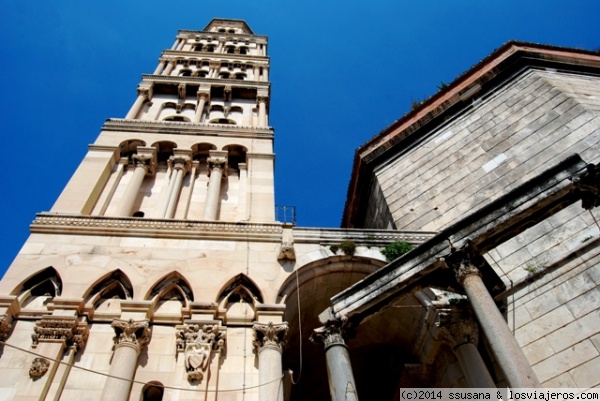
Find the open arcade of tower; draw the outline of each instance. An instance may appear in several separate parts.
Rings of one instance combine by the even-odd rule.
[[[600,267],[598,212],[600,145],[600,55],[590,52],[514,42],[508,43],[357,150],[341,229],[303,228],[275,212],[273,129],[269,124],[270,96],[268,41],[240,20],[214,19],[201,31],[180,30],[171,49],[163,51],[154,73],[142,76],[134,103],[124,118],[109,118],[50,211],[36,214],[29,237],[0,283],[0,400],[239,400],[254,401],[313,400],[396,400],[401,387],[600,387]],[[411,244],[412,251],[387,260],[381,250],[397,243]]]

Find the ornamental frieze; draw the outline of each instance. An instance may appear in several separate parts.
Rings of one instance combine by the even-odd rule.
[[[67,318],[60,318],[46,317],[36,322],[32,336],[32,341],[34,348],[41,342],[53,340],[64,340],[68,346],[73,345],[80,349],[84,346],[89,334],[89,328],[86,322],[81,322],[76,318],[69,319]]]

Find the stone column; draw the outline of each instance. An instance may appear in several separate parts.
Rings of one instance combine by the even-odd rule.
[[[188,155],[177,154],[173,156],[172,161],[175,174],[173,186],[169,194],[169,198],[165,215],[164,218],[173,218],[175,212],[177,201],[178,201],[182,182],[185,175],[189,170],[191,159]]]
[[[496,386],[477,348],[478,336],[478,329],[477,325],[474,321],[465,319],[457,321],[438,324],[440,331],[443,340],[450,345],[460,365],[468,384],[472,388],[495,388]]]
[[[170,50],[176,50],[179,45],[181,40],[178,38],[176,38],[175,41]]]
[[[324,345],[331,398],[332,401],[358,401],[358,397],[349,354],[344,340],[345,330],[341,321],[329,321],[325,326],[315,329],[310,338],[313,343],[321,343]]]
[[[258,106],[258,126],[260,127],[264,127],[267,125],[266,116],[266,106],[267,98],[265,97],[259,97],[257,98]]]
[[[117,167],[116,176],[114,181],[98,214],[103,217],[113,197],[116,190],[119,185],[120,181],[125,170],[125,166],[128,164],[129,160],[125,157],[119,160]]]
[[[194,160],[191,164],[191,173],[189,190],[189,194],[185,204],[185,209],[183,217],[185,219],[187,219],[188,214],[194,189],[195,182],[197,173],[199,168],[199,162]]]
[[[177,64],[177,60],[175,59],[171,59],[173,60],[168,60],[167,65],[164,71],[163,71],[162,75],[170,75],[170,74],[176,65]]]
[[[261,77],[261,81],[265,81],[264,82],[268,81],[268,67],[264,66],[262,72],[263,72]]]
[[[135,119],[139,113],[144,103],[150,99],[150,88],[138,88],[137,93],[138,91],[138,96],[133,105],[125,117],[125,119]]]
[[[483,258],[476,254],[468,244],[464,249],[452,253],[446,260],[446,264],[454,270],[457,280],[463,286],[469,301],[484,332],[494,355],[505,375],[510,387],[517,388],[540,388],[540,383],[522,350],[513,335],[482,280],[478,266],[483,266]]]
[[[186,42],[186,40],[182,38],[179,43],[176,50],[181,51],[183,48]]]
[[[165,65],[165,61],[161,59],[160,61],[159,59],[159,63],[153,74],[154,75],[160,75],[164,69]]]
[[[285,337],[289,329],[287,322],[276,324],[270,322],[266,324],[256,322],[252,325],[254,338],[253,344],[258,355],[259,363],[259,401],[283,401],[284,397],[283,391],[282,348],[285,342]]]
[[[193,120],[194,123],[200,123],[202,119],[203,114],[205,105],[208,100],[210,96],[209,93],[203,92],[198,91],[197,94],[198,102]]]
[[[208,188],[203,219],[206,220],[216,220],[219,206],[221,182],[226,168],[227,158],[227,151],[210,151],[207,161],[209,166],[209,179]]]
[[[142,151],[138,146],[138,153],[133,155],[132,158],[135,165],[133,176],[126,189],[117,211],[117,216],[129,217],[132,213],[132,209],[146,174],[153,174],[156,167],[154,148],[145,148]]]
[[[100,400],[103,401],[125,401],[129,400],[129,395],[137,364],[137,360],[141,350],[149,341],[150,330],[148,320],[134,321],[133,319],[125,320],[116,319],[111,325],[115,331],[114,346],[114,351],[108,375]]]

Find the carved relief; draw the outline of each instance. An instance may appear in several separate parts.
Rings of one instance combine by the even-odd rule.
[[[29,374],[32,379],[36,379],[42,377],[48,370],[50,365],[50,361],[46,359],[41,357],[36,357],[33,361],[31,366],[29,370]]]
[[[268,324],[258,323],[254,323],[252,327],[254,336],[253,343],[256,351],[265,346],[275,347],[281,349],[285,343],[285,337],[289,329],[288,323],[284,322],[279,324],[274,324],[270,321]]]
[[[435,325],[439,328],[440,339],[446,342],[455,349],[465,344],[470,343],[477,346],[479,335],[478,325],[469,317],[456,317],[452,312],[444,311],[439,311]]]
[[[12,328],[12,326],[9,322],[10,318],[6,315],[1,315],[0,318],[0,341],[6,341],[10,332]]]
[[[279,260],[284,260],[286,259],[291,260],[295,260],[296,258],[295,256],[294,243],[290,241],[282,241],[281,246],[280,246],[277,258]]]
[[[213,352],[221,352],[225,344],[225,335],[224,328],[217,325],[211,325],[188,324],[178,327],[176,342],[177,352],[184,352],[184,360],[189,381],[201,381],[208,368]]]
[[[68,346],[73,345],[78,349],[82,348],[87,340],[89,332],[88,326],[86,322],[79,322],[77,318],[67,319],[63,318],[59,319],[48,317],[37,321],[32,336],[33,347],[36,347],[39,342],[46,340],[64,340]]]
[[[463,248],[459,250],[453,249],[451,254],[443,260],[449,268],[453,269],[458,282],[461,284],[466,276],[473,274],[481,275],[480,269],[485,263],[483,258],[472,245],[469,241]]]
[[[126,320],[115,319],[111,325],[115,331],[114,342],[116,346],[122,343],[130,343],[141,347],[147,344],[150,339],[150,332],[148,320],[136,321],[132,319]]]
[[[326,349],[334,345],[341,345],[346,346],[345,339],[354,335],[354,331],[349,328],[347,323],[348,321],[346,317],[339,320],[330,320],[323,326],[313,330],[313,333],[310,338],[311,342],[323,344],[325,349]]]

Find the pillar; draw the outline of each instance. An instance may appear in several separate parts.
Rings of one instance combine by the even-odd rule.
[[[205,105],[209,98],[209,93],[201,92],[197,92],[198,103],[196,108],[194,117],[193,118],[193,122],[196,123],[200,123],[202,119],[203,114]]]
[[[485,334],[491,349],[510,386],[514,388],[540,388],[540,383],[527,359],[487,289],[481,277],[481,273],[478,267],[483,265],[484,260],[467,245],[463,250],[456,251],[446,259],[446,264],[454,270],[457,280],[463,287],[481,328]]]
[[[172,71],[177,63],[177,60],[175,59],[168,61],[165,69],[162,74],[163,75],[167,75],[168,77]]]
[[[110,203],[119,184],[125,169],[125,167],[128,163],[128,159],[126,157],[120,159],[117,166],[116,176],[114,181],[111,187],[98,214],[103,217]]]
[[[135,165],[133,176],[126,189],[117,211],[117,216],[122,216],[127,217],[131,216],[133,207],[145,176],[154,172],[156,166],[154,148],[147,148],[142,152],[138,147],[138,153],[133,155],[132,158]]]
[[[358,397],[349,354],[344,340],[345,330],[341,322],[337,321],[329,321],[325,326],[315,329],[310,338],[312,342],[324,344],[331,399],[333,401],[358,401]]]
[[[254,337],[253,344],[258,355],[259,371],[259,401],[283,401],[284,397],[283,391],[282,348],[285,342],[285,337],[289,329],[287,322],[276,324],[269,322],[267,324],[255,322],[252,327]]]
[[[177,51],[181,51],[183,48],[186,42],[186,39],[182,38],[181,38],[179,43],[176,49]]]
[[[138,357],[142,349],[149,341],[149,336],[150,332],[148,320],[134,321],[133,319],[125,320],[115,319],[111,325],[115,331],[114,345],[114,351],[107,379],[100,398],[101,401],[125,401],[129,400],[129,395],[137,364]]]
[[[187,219],[188,214],[191,201],[193,193],[196,177],[199,167],[199,162],[194,160],[191,164],[191,173],[189,191],[188,197],[185,204],[183,219]]]
[[[209,170],[209,179],[208,188],[203,219],[206,220],[216,220],[219,207],[221,183],[226,166],[227,158],[227,151],[210,151],[208,160]]]
[[[138,88],[138,96],[135,101],[133,105],[125,117],[125,119],[135,119],[139,113],[143,105],[150,97],[150,88]]]
[[[258,106],[258,126],[261,127],[265,127],[267,126],[266,115],[266,106],[267,98],[265,97],[259,97],[257,98]]]
[[[495,388],[496,386],[477,348],[478,337],[478,328],[475,322],[467,319],[463,319],[443,324],[437,324],[440,329],[442,338],[452,349],[460,365],[470,388]]]
[[[165,65],[165,61],[161,59],[160,61],[159,59],[159,63],[153,74],[154,75],[160,75],[164,69]]]
[[[164,216],[166,218],[173,218],[175,213],[176,206],[178,201],[182,182],[185,175],[189,169],[191,160],[189,156],[179,154],[173,156],[172,160],[175,176],[173,179],[173,185],[169,194],[166,212]]]

